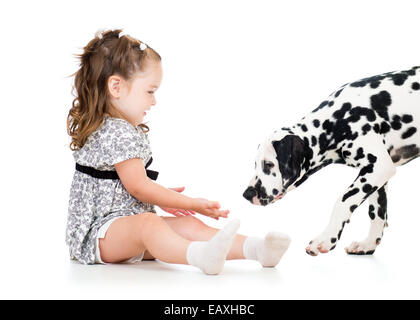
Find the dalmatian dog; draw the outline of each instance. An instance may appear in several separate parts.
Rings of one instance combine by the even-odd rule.
[[[370,201],[368,213],[372,223],[366,240],[352,243],[346,250],[348,254],[368,255],[373,254],[383,235],[384,228],[387,224],[387,182],[395,174],[397,166],[405,164],[420,155],[420,67],[414,67],[408,70],[391,72],[362,79],[342,86],[335,91],[315,109],[292,127],[284,127],[274,133],[265,141],[259,145],[255,163],[256,174],[242,195],[253,204],[266,206],[284,197],[286,193],[299,186],[311,175],[327,165],[334,163],[344,164],[358,169],[358,174],[356,178],[336,201],[329,223],[324,231],[310,242],[305,252],[316,257],[319,253],[326,253],[335,248],[346,223],[350,222],[351,214],[366,200]]]

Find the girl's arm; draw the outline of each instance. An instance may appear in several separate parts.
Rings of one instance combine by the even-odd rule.
[[[198,198],[194,199],[183,195],[175,191],[166,188],[151,180],[147,176],[142,160],[137,158],[136,158],[123,161],[114,165],[118,175],[122,183],[128,192],[140,201],[153,204],[162,207],[167,207],[190,210],[196,211],[210,217],[227,217],[229,211],[225,210],[218,210],[221,206],[215,201],[210,201]]]

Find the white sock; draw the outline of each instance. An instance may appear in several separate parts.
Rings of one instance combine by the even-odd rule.
[[[240,224],[240,220],[236,219],[229,223],[222,229],[209,241],[193,241],[188,248],[186,257],[189,264],[200,268],[204,273],[213,275],[221,272],[228,253],[233,243],[235,236]]]
[[[250,259],[259,261],[263,267],[273,267],[277,265],[285,252],[286,252],[289,246],[291,240],[288,235],[276,232],[271,232],[266,235],[264,239],[256,237],[247,237],[243,245],[243,253],[246,259]]]

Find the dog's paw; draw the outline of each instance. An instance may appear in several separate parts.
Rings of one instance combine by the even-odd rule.
[[[345,250],[349,255],[371,255],[374,253],[377,246],[380,242],[380,239],[377,239],[376,242],[371,240],[367,240],[359,242],[352,242],[350,246],[346,247]]]
[[[326,237],[318,237],[310,242],[308,246],[306,248],[306,253],[313,256],[317,256],[319,252],[320,253],[326,253],[334,249],[336,244],[337,240],[336,238]]]

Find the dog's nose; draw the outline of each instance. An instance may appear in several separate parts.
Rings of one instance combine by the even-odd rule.
[[[253,187],[248,187],[243,194],[243,197],[248,200],[251,201],[252,201],[252,200],[257,194],[256,189]]]

